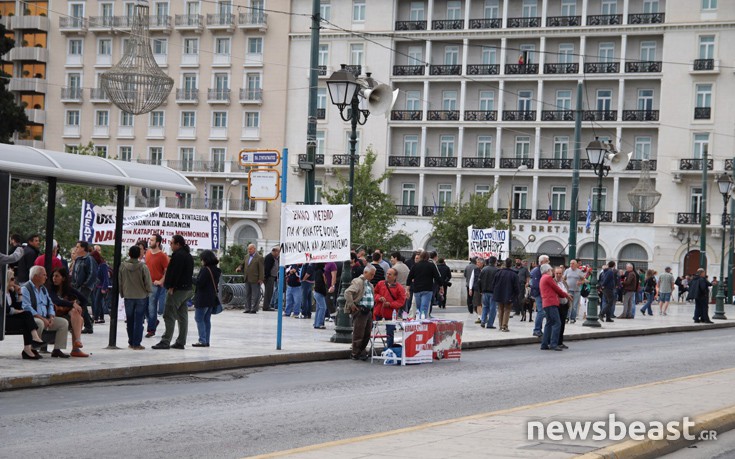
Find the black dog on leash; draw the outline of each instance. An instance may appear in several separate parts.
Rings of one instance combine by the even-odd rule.
[[[524,298],[522,305],[522,317],[520,321],[526,321],[526,314],[528,313],[529,318],[528,319],[529,322],[533,321],[533,312],[535,308],[535,303],[534,299],[529,296]]]

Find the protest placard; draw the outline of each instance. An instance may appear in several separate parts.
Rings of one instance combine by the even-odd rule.
[[[509,256],[509,252],[508,230],[499,230],[494,228],[480,229],[474,229],[470,226],[468,229],[469,257],[480,257],[486,259],[492,256],[502,259]]]
[[[282,207],[281,224],[281,247],[280,264],[284,266],[289,264],[300,263],[338,262],[350,259],[350,205],[287,205]]]

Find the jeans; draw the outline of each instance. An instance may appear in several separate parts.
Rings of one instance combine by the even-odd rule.
[[[414,292],[413,296],[416,303],[416,308],[417,310],[416,315],[418,319],[422,314],[425,318],[429,318],[429,311],[432,295],[432,291],[423,291],[421,292]]]
[[[481,323],[486,325],[486,327],[490,327],[494,324],[497,312],[497,305],[493,298],[493,293],[482,293],[482,304]]]
[[[302,293],[301,302],[301,314],[305,317],[310,318],[312,314],[312,295],[314,283],[302,282],[301,287],[301,295]]]
[[[561,322],[559,314],[559,306],[551,306],[545,308],[546,322],[544,329],[541,347],[542,349],[549,348],[553,349],[557,347],[561,328]]]
[[[162,315],[165,307],[166,289],[162,286],[153,286],[152,292],[148,298],[148,317],[147,315],[148,324],[147,328],[149,332],[155,333],[158,321],[157,319],[157,315]]]
[[[653,302],[655,295],[654,291],[650,293],[645,293],[647,301],[646,303],[641,310],[641,312],[645,314],[646,310],[647,311],[649,315],[653,315],[651,306]]]
[[[542,299],[540,295],[535,298],[535,303],[537,312],[537,316],[535,320],[534,328],[533,333],[535,335],[540,335],[542,332],[542,320],[546,317],[545,310],[542,304]]]
[[[199,343],[204,344],[210,344],[211,320],[211,316],[213,308],[209,307],[205,307],[199,308],[198,306],[195,310],[195,321],[197,325],[198,332],[199,338]]]
[[[326,313],[326,300],[324,295],[318,292],[314,292],[314,297],[316,304],[316,312],[313,326],[316,328],[319,327],[324,326]]]
[[[109,314],[109,310],[107,307],[107,299],[108,293],[102,293],[102,289],[96,287],[92,292],[92,304],[93,316],[94,320],[104,320],[104,315]]]
[[[143,336],[144,322],[145,316],[148,306],[148,298],[134,299],[125,298],[124,302],[127,321],[126,324],[128,337],[128,341],[131,346],[140,346]]]
[[[568,292],[573,296],[573,302],[570,308],[569,307],[569,312],[568,317],[570,321],[576,321],[576,319],[581,298],[581,290],[577,290],[573,291]]]
[[[287,286],[286,293],[286,307],[285,305],[284,315],[289,316],[292,314],[298,316],[301,306],[301,286]]]

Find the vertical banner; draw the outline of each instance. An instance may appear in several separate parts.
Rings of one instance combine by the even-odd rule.
[[[281,222],[281,246],[280,265],[284,266],[296,263],[310,263],[346,261],[350,259],[350,205],[286,205],[282,207]]]
[[[502,259],[509,256],[509,251],[508,230],[498,230],[493,228],[481,229],[474,229],[470,226],[468,229],[469,257],[480,257],[486,259],[492,256]]]

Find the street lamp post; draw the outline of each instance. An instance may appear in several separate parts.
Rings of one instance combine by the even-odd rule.
[[[589,162],[592,166],[598,178],[598,185],[596,195],[596,211],[594,241],[593,252],[593,263],[590,284],[590,293],[588,298],[587,317],[583,325],[589,327],[601,327],[598,316],[598,311],[599,297],[597,292],[598,260],[599,230],[600,232],[600,218],[599,214],[600,210],[602,197],[601,193],[603,177],[607,176],[609,172],[609,167],[606,163],[606,157],[609,151],[608,145],[602,143],[597,138],[587,146],[586,150]]]
[[[230,195],[231,187],[239,185],[240,181],[236,179],[228,183],[226,194],[225,193],[226,199],[225,208],[224,225],[225,229],[223,237],[223,243],[222,248],[223,252],[226,256],[227,241],[227,237],[229,232],[229,224],[228,215],[230,204]]]
[[[720,277],[717,287],[717,291],[715,311],[713,318],[722,320],[726,319],[724,311],[724,301],[725,297],[724,293],[725,241],[726,228],[727,206],[733,186],[733,182],[729,175],[723,173],[717,180],[718,187],[723,199],[722,228],[723,228],[722,235]],[[734,218],[731,214],[730,218]]]

